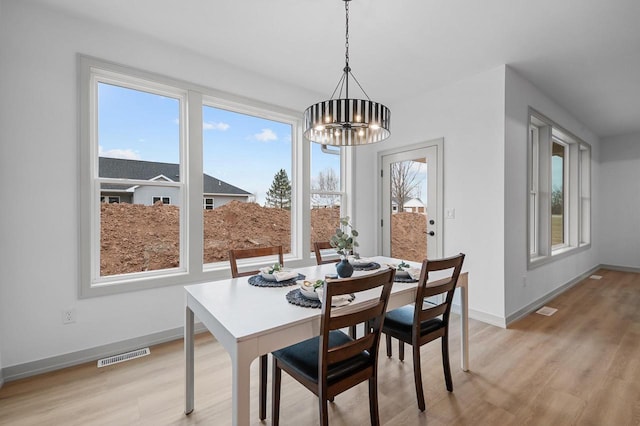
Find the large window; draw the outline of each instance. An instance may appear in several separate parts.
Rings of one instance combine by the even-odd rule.
[[[529,268],[541,264],[554,258],[590,244],[590,160],[590,146],[539,113],[531,110],[529,124],[528,177],[528,228]]]
[[[316,242],[329,241],[331,237],[339,226],[339,220],[341,216],[341,208],[344,204],[344,195],[343,182],[341,178],[341,148],[327,146],[313,143],[311,147],[311,163],[310,172],[311,190],[310,195],[311,219],[311,243]]]
[[[79,55],[80,71],[80,150],[81,160],[80,201],[80,296],[93,296],[167,285],[184,284],[229,276],[227,253],[230,248],[254,247],[281,244],[285,247],[287,264],[309,263],[310,223],[306,218],[311,199],[309,171],[312,144],[302,142],[299,112],[244,99],[180,81]],[[330,158],[325,162],[313,160],[314,174],[323,171],[339,186],[316,191],[325,199],[329,208],[342,205],[341,157],[338,152],[317,154]]]
[[[229,249],[242,249],[263,246],[282,245],[285,253],[291,253],[291,210],[293,193],[292,182],[292,123],[278,121],[269,117],[253,115],[242,111],[219,107],[214,99],[206,99],[203,108],[203,164],[205,196],[215,196],[215,208],[204,212],[204,264],[228,261]]]

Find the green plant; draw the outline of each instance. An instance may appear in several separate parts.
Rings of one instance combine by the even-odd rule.
[[[397,270],[399,271],[403,271],[410,268],[410,265],[406,263],[402,260],[397,266]]]
[[[355,230],[350,222],[350,218],[348,216],[340,218],[340,226],[336,229],[336,233],[331,237],[330,242],[331,246],[336,249],[337,253],[343,256],[347,256],[353,251],[354,247],[358,247],[359,245],[355,238],[359,235],[357,230]]]
[[[275,264],[271,266],[267,273],[270,274],[272,274],[276,272],[281,271],[282,266],[278,263],[275,263]]]

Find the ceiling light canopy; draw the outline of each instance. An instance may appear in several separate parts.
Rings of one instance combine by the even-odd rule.
[[[304,136],[311,141],[325,145],[343,146],[362,145],[378,142],[388,138],[390,134],[390,110],[382,104],[371,100],[351,71],[349,64],[349,4],[350,0],[343,0],[345,4],[346,29],[345,36],[345,66],[341,77],[330,99],[316,103],[307,108],[304,113]],[[367,99],[349,99],[349,81],[350,77],[355,82]],[[334,97],[339,88],[338,99]],[[342,99],[343,88],[345,95]]]

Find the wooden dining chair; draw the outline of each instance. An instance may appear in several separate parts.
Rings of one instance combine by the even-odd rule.
[[[270,247],[244,249],[235,249],[229,250],[229,258],[232,278],[256,275],[261,271],[255,270],[242,272],[238,272],[237,259],[253,258],[277,255],[280,265],[284,266],[283,253],[283,246],[272,246]],[[266,406],[268,355],[260,355],[259,392],[259,416],[262,421],[266,418]]]
[[[243,249],[235,249],[229,250],[229,256],[232,278],[247,276],[257,275],[261,271],[257,270],[241,272],[238,271],[237,260],[239,259],[254,258],[277,255],[280,265],[284,266],[283,253],[283,246],[270,246],[272,247],[267,247]]]
[[[366,380],[369,384],[369,401],[371,425],[379,425],[377,390],[377,357],[382,327],[395,272],[395,270],[388,269],[375,274],[343,279],[327,280],[323,296],[320,335],[277,351],[273,351],[272,406],[272,425],[279,425],[281,370],[285,371],[312,392],[319,398],[319,408],[320,424],[324,426],[328,425],[328,411],[327,402],[342,392]],[[380,288],[380,297],[372,300],[339,308],[333,308],[330,302],[334,296],[356,294],[361,291]],[[361,338],[353,339],[339,329],[360,323],[365,323],[365,333]]]
[[[322,254],[322,250],[327,250],[333,248],[329,241],[318,241],[314,243],[314,250],[316,258],[317,264],[318,265],[332,263],[337,263],[341,259],[338,257],[330,259],[323,258]]]
[[[339,257],[332,259],[326,259],[322,257],[322,250],[333,249],[329,241],[322,241],[320,242],[314,242],[314,248],[317,264],[317,265],[333,263],[336,263],[340,261]],[[355,339],[356,336],[356,325],[350,327],[350,336]]]
[[[448,348],[448,335],[450,311],[455,290],[465,255],[461,253],[453,257],[431,261],[426,258],[423,262],[414,305],[407,305],[391,311],[387,313],[382,332],[386,335],[386,348],[388,357],[392,357],[391,337],[399,339],[399,360],[404,361],[404,343],[412,344],[415,387],[419,409],[424,412],[425,405],[422,381],[420,357],[420,350],[421,346],[438,338],[442,338],[442,360],[446,386],[449,392],[453,391]],[[451,272],[449,277],[429,283],[429,273],[435,271],[444,271],[445,269]],[[423,300],[426,298],[444,294],[443,300],[436,304]]]

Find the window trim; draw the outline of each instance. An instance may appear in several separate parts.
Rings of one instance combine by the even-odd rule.
[[[216,99],[216,107],[240,108],[239,113],[258,112],[261,117],[292,123],[291,145],[292,149],[292,165],[291,170],[292,190],[291,253],[285,257],[292,267],[310,264],[306,248],[310,247],[310,236],[306,230],[310,229],[309,179],[308,172],[310,152],[309,143],[302,137],[302,116],[298,111],[209,88],[89,56],[77,54],[78,85],[78,112],[79,128],[78,141],[80,162],[78,179],[79,207],[78,257],[79,261],[79,297],[84,298],[122,293],[166,286],[181,285],[226,278],[230,276],[228,265],[222,262],[206,268],[203,263],[203,224],[202,107],[204,100]],[[94,115],[91,110],[96,101],[93,86],[94,72],[142,82],[146,88],[147,83],[170,87],[184,91],[186,100],[181,106],[184,110],[180,132],[189,135],[180,151],[181,167],[181,183],[161,182],[157,186],[182,186],[181,204],[181,229],[180,248],[189,256],[181,257],[179,268],[118,275],[110,279],[95,280],[96,263],[99,277],[99,244],[95,243],[99,228],[98,203],[92,203],[99,192],[99,186],[95,180],[98,163],[97,143],[88,143],[96,140]],[[154,183],[144,181],[145,186]],[[184,159],[192,159],[188,164]],[[199,106],[194,108],[186,105]]]
[[[526,215],[527,233],[526,237],[527,269],[532,269],[573,254],[591,247],[591,164],[592,158],[590,145],[531,107],[529,107],[527,127],[527,194],[531,193],[536,180],[538,184],[537,193],[538,194],[537,205],[532,205],[531,195],[526,198]],[[554,141],[562,144],[567,148],[564,169],[565,201],[564,199],[565,241],[563,245],[551,246],[551,148]],[[589,206],[586,213],[582,205],[584,185],[588,187]],[[588,165],[588,176],[584,176],[585,165]],[[583,242],[585,231],[588,235],[589,239]],[[537,126],[538,132],[531,131],[532,126]],[[537,134],[537,145],[534,139]],[[536,147],[538,152],[535,157]]]

